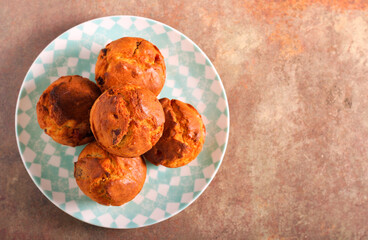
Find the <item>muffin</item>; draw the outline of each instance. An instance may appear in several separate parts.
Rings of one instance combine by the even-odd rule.
[[[153,93],[146,89],[132,85],[122,85],[116,88],[111,88],[103,93],[96,101],[92,107],[90,117],[90,122],[92,131],[97,141],[102,148],[111,153],[123,157],[137,157],[149,150],[158,141],[162,134],[165,120],[162,106]]]
[[[143,155],[147,160],[156,165],[162,165],[166,167],[173,168],[184,166],[196,158],[202,149],[205,139],[206,131],[201,116],[192,105],[176,100],[171,100],[164,98],[160,100],[165,113],[165,118],[164,131],[162,137],[153,148]]]
[[[141,38],[123,37],[110,43],[100,51],[96,64],[95,71],[95,80],[102,91],[121,84],[131,84],[143,87],[149,89],[156,96],[159,94],[164,85],[166,74],[166,69],[164,59],[158,48],[148,41]]]
[[[90,198],[100,204],[107,205],[119,206],[133,199],[141,190],[144,184],[146,176],[146,165],[144,161],[141,157],[129,158],[123,158],[110,154],[102,149],[96,142],[92,142],[85,147],[80,154],[78,160],[74,165],[74,175],[79,188]]]
[[[87,143],[93,141],[94,137],[90,129],[89,118],[89,112],[94,102],[99,96],[101,93],[96,84],[89,80],[80,76],[75,75],[73,76],[65,76],[61,77],[50,85],[41,95],[36,107],[38,123],[43,130],[47,134],[55,141],[63,145],[74,146],[82,145]]]

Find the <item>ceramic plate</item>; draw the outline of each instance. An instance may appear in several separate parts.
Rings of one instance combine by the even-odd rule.
[[[75,218],[94,225],[110,228],[135,228],[150,225],[168,219],[183,210],[199,197],[214,177],[221,164],[225,151],[229,135],[229,113],[226,95],[219,76],[211,62],[198,46],[180,32],[162,23],[141,17],[125,16],[112,16],[92,20],[74,27],[59,36],[46,47],[35,60],[24,79],[18,98],[15,123],[18,146],[25,167],[34,182],[45,196],[59,208]],[[108,43],[123,36],[133,36],[147,39],[157,46],[166,59],[167,75],[165,85],[159,97],[164,97],[178,99],[191,104],[200,112],[206,125],[207,135],[203,150],[195,160],[186,166],[175,169],[160,167],[147,163],[147,178],[142,191],[130,202],[120,207],[102,206],[92,201],[80,191],[73,176],[73,165],[84,146],[74,148],[61,145],[55,142],[41,130],[37,122],[36,105],[41,94],[52,82],[64,75],[81,75],[94,81],[94,69],[99,51]]]

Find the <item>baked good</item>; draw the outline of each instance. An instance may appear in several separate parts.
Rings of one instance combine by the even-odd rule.
[[[113,154],[124,157],[134,157],[139,156],[149,150],[158,140],[162,135],[165,118],[161,104],[153,93],[146,89],[132,85],[120,85],[119,87],[111,88],[103,93],[96,101],[92,107],[90,117],[91,129],[99,145],[107,151]]]
[[[164,59],[158,48],[148,41],[141,38],[128,37],[124,37],[110,43],[100,51],[96,64],[95,71],[95,79],[99,87],[104,91],[114,86],[127,83],[140,86],[148,89],[157,96],[163,88],[166,76],[166,69]]]
[[[102,149],[96,142],[92,142],[85,147],[80,154],[77,161],[74,165],[74,175],[79,188],[89,197],[100,204],[107,205],[119,206],[133,199],[141,190],[144,184],[146,176],[146,165],[144,161],[141,157],[129,158],[124,158],[113,155]]]
[[[162,136],[155,146],[143,155],[147,160],[156,165],[162,165],[166,167],[173,168],[184,166],[196,158],[202,149],[205,140],[206,130],[200,114],[197,111],[192,105],[176,100],[171,100],[164,98],[160,100],[165,113],[165,118],[164,131]]]
[[[52,139],[61,144],[71,146],[76,146],[85,144],[94,140],[94,138],[90,129],[89,118],[89,112],[94,102],[99,96],[101,93],[96,84],[86,78],[76,75],[72,76],[65,76],[61,77],[50,85],[41,95],[36,107],[38,123],[45,133],[49,135]]]

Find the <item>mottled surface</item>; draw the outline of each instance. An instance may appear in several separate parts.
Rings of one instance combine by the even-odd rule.
[[[1,44],[0,65],[0,117],[0,167],[1,171],[0,192],[0,239],[118,239],[122,238],[151,239],[368,239],[368,80],[368,7],[366,1],[297,0],[249,1],[173,1],[67,1],[2,1],[0,11],[0,40]],[[181,31],[199,45],[214,63],[224,83],[229,99],[231,119],[230,139],[224,162],[214,180],[198,200],[178,215],[164,222],[140,229],[126,230],[112,230],[95,227],[79,221],[62,212],[46,199],[33,183],[24,168],[17,149],[14,132],[14,116],[17,94],[27,70],[40,51],[52,40],[70,27],[93,18],[119,14],[145,16],[165,23]]]

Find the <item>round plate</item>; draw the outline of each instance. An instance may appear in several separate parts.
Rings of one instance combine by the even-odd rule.
[[[229,135],[229,114],[227,98],[220,78],[211,62],[198,46],[180,32],[162,23],[141,17],[125,16],[111,16],[88,21],[72,28],[55,39],[38,56],[30,68],[21,87],[17,103],[15,123],[18,147],[25,167],[34,182],[45,196],[58,207],[75,218],[94,225],[110,228],[135,228],[150,225],[167,219],[178,213],[190,205],[206,188],[214,177],[223,159]],[[99,51],[108,43],[123,36],[133,36],[147,39],[157,46],[165,58],[167,73],[165,85],[159,97],[164,97],[178,99],[191,104],[201,113],[207,130],[206,140],[202,151],[196,159],[186,166],[174,169],[158,167],[147,162],[147,178],[142,191],[131,202],[119,207],[99,205],[91,200],[80,191],[73,176],[74,164],[84,146],[74,148],[61,145],[55,142],[41,130],[37,122],[36,105],[41,94],[52,82],[64,75],[81,75],[94,81],[94,69]]]

